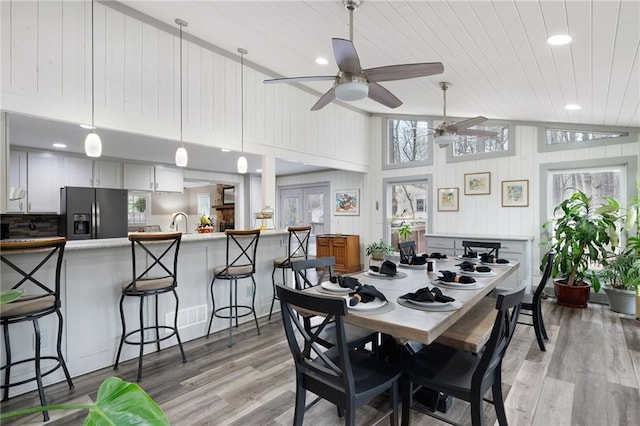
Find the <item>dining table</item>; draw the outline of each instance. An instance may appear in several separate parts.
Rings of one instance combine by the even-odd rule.
[[[455,328],[456,324],[461,325],[463,331],[458,330],[458,334],[465,334],[468,328],[481,327],[484,320],[490,330],[492,323],[476,316],[485,316],[488,309],[493,311],[494,300],[486,297],[519,267],[518,261],[511,261],[507,264],[489,266],[492,271],[481,273],[469,273],[476,281],[471,284],[459,284],[443,283],[437,279],[443,275],[441,271],[450,271],[462,276],[459,266],[464,259],[449,259],[437,261],[433,272],[427,272],[427,265],[405,265],[397,263],[397,275],[392,277],[369,270],[349,275],[362,284],[372,285],[385,296],[386,302],[378,298],[368,303],[359,303],[349,308],[349,312],[345,317],[346,323],[362,327],[394,337],[398,343],[415,342],[428,345],[440,338],[454,346],[458,345],[463,349],[476,348],[482,345],[483,341],[465,342],[465,336],[459,337],[455,332],[448,336],[447,331]],[[430,289],[435,286],[439,288],[443,294],[456,300],[448,303],[413,303],[400,297],[426,287]],[[304,291],[313,292],[325,296],[344,297],[349,301],[349,295],[331,287],[338,285],[327,282]],[[488,330],[470,330],[478,334],[477,340],[486,340]]]

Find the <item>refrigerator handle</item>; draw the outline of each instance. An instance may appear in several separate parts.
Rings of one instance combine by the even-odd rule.
[[[95,205],[95,212],[96,210],[95,219],[96,217],[95,222],[96,226],[94,236],[94,238],[98,238],[98,236],[100,232],[100,204],[96,202]]]
[[[96,203],[94,202],[92,203],[91,204],[91,213],[90,238],[96,238]]]

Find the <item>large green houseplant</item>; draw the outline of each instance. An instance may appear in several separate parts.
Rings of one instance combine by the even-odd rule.
[[[554,222],[547,222],[542,226],[548,232],[549,238],[546,244],[557,253],[553,263],[552,276],[561,278],[553,282],[558,303],[565,306],[578,307],[586,307],[589,298],[590,286],[586,279],[590,274],[589,269],[592,263],[599,263],[606,264],[608,253],[616,248],[618,244],[616,225],[618,218],[619,204],[615,199],[608,197],[602,205],[596,205],[591,198],[581,191],[577,191],[558,205],[554,210],[554,215],[558,219]],[[542,264],[546,264],[548,254],[542,258]],[[595,292],[600,289],[594,286]]]

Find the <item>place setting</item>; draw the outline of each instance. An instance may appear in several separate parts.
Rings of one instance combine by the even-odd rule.
[[[485,253],[480,256],[480,264],[482,265],[494,267],[511,267],[516,265],[511,263],[508,259],[501,259],[491,254]]]
[[[463,304],[451,297],[444,294],[440,288],[434,286],[430,288],[428,287],[420,288],[414,292],[410,292],[398,297],[397,299],[397,303],[408,308],[426,311],[436,311],[440,312],[453,311],[461,308]]]
[[[408,275],[404,272],[397,270],[398,265],[386,259],[380,266],[374,265],[370,265],[368,270],[364,272],[364,275],[371,278],[380,279],[390,280],[406,278]]]
[[[496,275],[496,274],[489,266],[481,265],[469,261],[465,261],[457,265],[460,270],[460,274],[471,276],[480,277],[492,277]]]
[[[474,277],[463,275],[459,275],[454,272],[446,270],[438,271],[441,275],[437,278],[431,281],[431,283],[440,286],[453,289],[464,290],[474,290],[483,288],[485,286],[482,284],[477,282]]]
[[[360,283],[358,279],[353,277],[345,277],[339,275],[321,283],[319,292],[345,298],[350,312],[367,313],[372,313],[376,314],[388,312],[394,309],[395,305],[387,300],[386,296],[373,285],[365,284]]]

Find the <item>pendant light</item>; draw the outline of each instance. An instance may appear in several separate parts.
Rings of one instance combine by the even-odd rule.
[[[179,167],[186,167],[188,163],[188,155],[183,142],[183,27],[187,27],[188,23],[182,19],[176,18],[175,22],[180,28],[180,56],[179,60],[180,64],[180,131],[180,140],[181,146],[176,150],[175,157],[175,164]]]
[[[244,59],[243,61],[244,55],[248,53],[246,49],[240,48],[237,49],[241,56],[241,154],[237,162],[237,172],[243,174],[247,173],[248,167],[247,158],[243,155],[244,135]]]
[[[95,77],[94,50],[95,46],[94,39],[94,1],[92,0],[91,5],[91,84],[91,103],[92,107],[91,112],[91,132],[86,137],[84,146],[86,155],[89,157],[100,157],[102,152],[102,145],[100,137],[95,131],[95,122],[94,118],[95,114]]]

